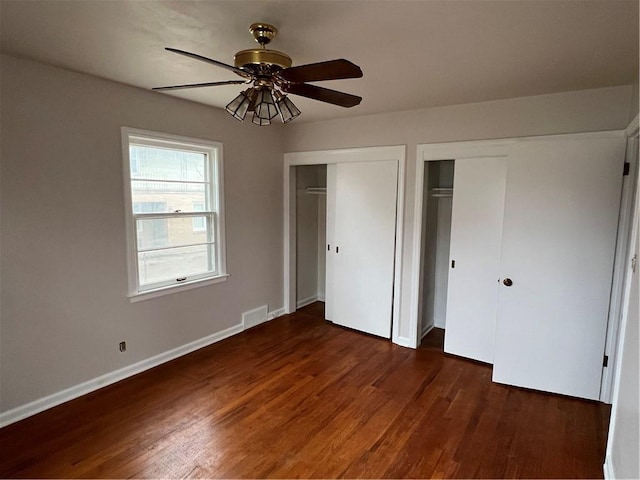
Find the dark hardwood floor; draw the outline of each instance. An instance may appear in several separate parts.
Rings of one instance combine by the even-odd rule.
[[[323,305],[318,302],[294,314],[280,318],[136,376],[4,428],[0,430],[0,477],[176,478],[180,477],[273,478],[313,477],[386,478],[516,478],[601,478],[609,408],[602,404],[508,387],[491,383],[491,367],[444,354],[437,339],[414,351],[389,342],[334,326],[323,320]]]

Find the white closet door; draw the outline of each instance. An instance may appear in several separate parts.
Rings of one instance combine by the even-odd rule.
[[[325,277],[325,319],[333,321],[334,291],[334,282],[335,274],[334,270],[335,250],[335,223],[336,201],[336,186],[337,164],[327,164],[327,184],[326,207],[326,255],[325,266],[326,270]]]
[[[504,223],[501,272],[503,280],[510,279],[512,286],[500,285],[500,306],[496,331],[493,380],[497,382],[590,399],[598,399],[599,395],[620,198],[624,152],[624,138],[592,139],[562,139],[525,142],[514,145],[509,158]]]
[[[331,319],[334,323],[390,339],[391,328],[394,270],[398,163],[394,161],[344,163],[335,165],[335,179],[328,173],[328,211],[334,207],[333,216],[328,213],[328,220],[334,222],[333,239],[328,257],[332,257],[326,265],[331,270],[332,286],[328,275],[327,294],[331,293],[333,299],[330,306]],[[335,204],[330,201],[332,182],[335,186]]]
[[[493,363],[495,323],[498,307],[498,286],[506,174],[506,158],[467,158],[455,160],[450,253],[450,268],[449,272],[446,316],[445,347],[446,352],[489,363]]]

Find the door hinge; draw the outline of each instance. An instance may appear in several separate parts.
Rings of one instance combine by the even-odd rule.
[[[455,260],[452,260],[451,263],[451,268],[455,268]]]
[[[637,254],[635,254],[631,260],[631,264],[632,272],[634,273],[636,272],[637,264]]]
[[[608,367],[608,356],[606,355],[604,355],[603,360],[603,367]]]
[[[625,176],[629,175],[630,171],[630,164],[629,162],[625,162],[624,164],[623,171],[623,176]]]

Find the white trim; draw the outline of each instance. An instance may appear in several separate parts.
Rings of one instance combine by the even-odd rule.
[[[625,271],[624,290],[621,300],[621,310],[617,343],[615,354],[616,359],[614,369],[612,387],[612,407],[610,413],[610,418],[605,455],[605,478],[616,478],[614,470],[612,456],[614,447],[613,442],[617,425],[618,407],[618,399],[620,387],[620,378],[622,370],[622,359],[624,347],[624,343],[628,321],[628,313],[630,301],[632,277],[634,273],[631,267],[630,259],[635,249],[638,235],[640,235],[640,194],[636,194],[635,202],[632,208],[632,216],[633,220],[631,229],[631,233],[627,248],[628,253]],[[637,182],[640,178],[636,172],[636,180]]]
[[[406,146],[403,146],[401,151],[397,150],[398,160],[397,206],[396,209],[396,230],[395,261],[393,291],[392,335],[391,341],[399,345],[403,341],[400,333],[402,290],[402,267],[404,247],[404,218],[406,170]]]
[[[610,454],[605,457],[605,463],[604,461],[603,467],[604,479],[607,480],[615,480],[616,478],[614,469]]]
[[[407,337],[400,336],[393,340],[393,343],[403,347],[415,349],[416,347],[413,343],[411,338]]]
[[[224,282],[231,276],[227,274],[211,278],[211,277],[193,281],[188,283],[177,285],[172,285],[156,289],[133,294],[128,294],[130,303],[138,302],[166,295],[211,285]]]
[[[325,150],[284,153],[285,166],[304,165],[329,164],[352,162],[361,162],[363,154],[367,156],[367,161],[375,161],[396,160],[404,156],[406,148],[402,145],[397,146],[388,146]]]
[[[421,322],[418,316],[420,309],[420,269],[422,261],[422,222],[424,177],[425,161],[423,157],[424,154],[421,149],[422,145],[418,145],[417,150],[417,157],[415,173],[414,210],[413,239],[413,252],[411,272],[411,298],[409,318],[409,329],[411,341],[413,348],[417,348],[419,340],[418,327]]]
[[[620,130],[592,132],[569,134],[534,136],[471,141],[449,142],[422,144],[417,145],[415,184],[413,240],[413,249],[411,273],[411,297],[409,321],[410,344],[415,346],[419,345],[418,316],[420,298],[419,294],[420,284],[420,266],[422,258],[421,246],[424,170],[424,163],[428,161],[449,160],[468,158],[491,157],[503,157],[508,156],[509,147],[518,143],[546,140],[575,140],[589,138],[619,138],[625,136],[625,132]]]
[[[462,158],[471,158],[505,156],[509,146],[520,143],[550,140],[574,140],[590,138],[619,138],[625,136],[625,131],[621,130],[579,133],[535,136],[466,141],[433,143],[418,144],[418,157],[426,161],[431,160],[446,160]]]
[[[625,134],[628,138],[632,136],[637,135],[640,127],[640,124],[639,115],[636,115],[636,116],[630,123],[625,130]]]
[[[411,346],[405,337],[400,337],[402,266],[403,247],[406,159],[406,145],[390,146],[356,148],[284,153],[284,160],[284,301],[285,309],[288,314],[296,310],[296,274],[295,270],[296,260],[296,221],[295,217],[296,195],[295,175],[291,175],[291,167],[302,165],[311,165],[371,161],[398,161],[398,175],[396,217],[396,235],[392,327],[392,342],[404,346]]]
[[[92,379],[10,410],[0,414],[0,428],[41,412],[127,378],[222,340],[244,331],[241,323],[221,331],[141,361]]]
[[[296,301],[296,305],[298,309],[311,304],[315,302],[319,299],[317,295],[314,295],[301,300]]]
[[[268,313],[267,320],[270,321],[281,316],[285,315],[285,308],[282,308],[275,310]]]
[[[284,242],[284,253],[283,257],[284,263],[283,277],[284,285],[284,307],[287,314],[295,312],[296,308],[296,293],[297,277],[296,266],[297,262],[296,247],[296,187],[296,175],[291,175],[291,169],[287,161],[285,153],[284,179],[283,183],[284,193],[284,230],[283,234]]]
[[[620,332],[625,284],[628,280],[627,275],[630,247],[629,243],[634,219],[634,202],[638,187],[637,180],[637,173],[639,165],[637,146],[638,131],[636,129],[634,134],[627,140],[625,161],[630,165],[629,175],[623,178],[618,225],[610,301],[604,354],[608,356],[608,367],[603,367],[599,400],[608,404],[612,403],[614,375],[619,358],[618,352],[618,339]]]

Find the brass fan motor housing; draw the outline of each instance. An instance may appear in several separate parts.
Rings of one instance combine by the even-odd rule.
[[[251,65],[258,65],[262,64],[271,65],[275,65],[281,68],[289,68],[292,64],[292,60],[289,56],[282,52],[266,49],[247,49],[236,53],[234,57],[234,65],[239,68]]]
[[[275,26],[265,23],[254,23],[248,28],[256,41],[262,48],[242,50],[234,55],[234,63],[236,67],[249,67],[252,65],[266,65],[280,67],[280,69],[291,67],[292,61],[290,57],[282,52],[271,50],[265,48],[277,34],[278,30]]]

